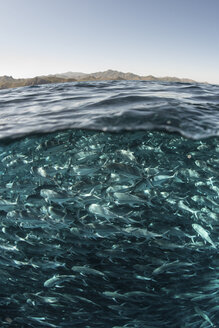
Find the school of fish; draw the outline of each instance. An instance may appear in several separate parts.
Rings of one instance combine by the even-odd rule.
[[[142,131],[119,134],[80,130],[67,130],[44,135],[27,136],[21,140],[0,143],[0,320],[0,326],[20,328],[28,327],[139,328],[198,328],[219,327],[219,148],[217,138],[198,140],[189,140],[178,135],[161,132]]]

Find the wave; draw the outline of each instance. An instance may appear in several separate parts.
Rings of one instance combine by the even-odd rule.
[[[134,81],[102,81],[98,82],[78,82],[50,85],[43,85],[35,87],[26,87],[0,91],[0,106],[1,112],[0,139],[13,139],[30,134],[45,133],[67,129],[71,128],[115,132],[146,130],[160,130],[177,133],[190,139],[202,139],[219,135],[219,106],[218,102],[219,86],[206,84],[158,82]]]

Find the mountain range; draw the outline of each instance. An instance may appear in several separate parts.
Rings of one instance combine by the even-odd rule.
[[[178,82],[189,83],[197,83],[196,81],[189,79],[185,78],[169,77],[168,76],[164,77],[157,77],[150,75],[146,76],[142,76],[131,73],[125,73],[114,70],[109,70],[101,72],[97,72],[89,74],[78,72],[69,72],[58,74],[43,76],[37,76],[33,78],[25,78],[15,79],[11,76],[0,76],[0,89],[13,88],[17,87],[39,85],[41,84],[58,83],[82,81],[93,81],[116,80],[133,80],[156,81]]]

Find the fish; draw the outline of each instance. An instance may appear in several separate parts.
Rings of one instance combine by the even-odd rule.
[[[108,220],[111,219],[115,218],[119,218],[120,217],[116,214],[110,211],[107,207],[99,205],[100,204],[91,204],[88,208],[89,212],[95,215],[96,216],[103,217]]]
[[[42,177],[47,177],[47,174],[44,168],[43,167],[39,167],[38,169],[37,167],[37,173]]]
[[[30,194],[32,195],[28,195],[24,204],[24,206],[31,206],[29,207],[39,206],[41,207],[44,200],[44,199],[41,195],[37,194]]]
[[[69,196],[67,193],[63,192],[57,192],[53,190],[49,189],[41,189],[40,191],[40,195],[47,201],[45,202],[52,203],[50,202],[58,203],[56,204],[62,205],[66,203],[74,203],[74,201],[73,197],[69,197]]]
[[[72,269],[72,271],[80,273],[82,275],[91,275],[105,277],[105,275],[102,271],[101,273],[100,271],[89,267],[85,265],[86,266],[74,266],[70,269]]]
[[[59,275],[57,274],[52,277],[46,280],[43,285],[47,288],[51,288],[61,284],[66,281],[73,280],[75,280],[76,276],[74,275]]]
[[[216,328],[216,327],[212,322],[206,313],[205,313],[197,306],[194,307],[194,308],[197,314],[201,316],[204,320],[210,324],[210,326]]]
[[[216,249],[216,246],[212,240],[211,239],[208,232],[200,225],[195,223],[193,224],[192,225],[193,229],[202,237],[204,241],[206,241],[212,245],[214,249],[215,247]]]
[[[194,216],[198,219],[197,213],[200,211],[196,210],[195,210],[191,208],[185,204],[184,204],[182,200],[181,199],[178,203],[178,207],[184,211],[186,211],[192,214],[192,215],[196,215]]]
[[[144,179],[146,178],[143,179],[136,183],[133,190],[136,192],[141,192],[148,193],[148,190],[153,188],[154,187],[152,181],[149,180],[151,179]]]
[[[150,296],[154,296],[154,294],[153,293],[149,293],[142,291],[129,291],[131,292],[127,292],[122,295],[126,298],[129,298],[133,300],[134,298],[135,300],[138,299],[140,303],[143,300],[140,298],[144,297],[143,298]]]
[[[29,319],[37,323],[38,323],[43,326],[54,328],[58,328],[58,326],[48,322],[46,317],[37,317],[27,316],[27,319]]]
[[[133,162],[134,160],[136,163],[136,159],[134,155],[134,152],[133,152],[129,150],[121,149],[122,150],[118,150],[118,154],[119,152],[123,157],[124,155],[124,158],[129,160]]]
[[[56,220],[60,220],[60,221],[64,219],[67,215],[67,211],[62,206],[61,209],[57,208],[54,206],[42,206],[40,209],[40,210],[44,215],[45,213],[45,219],[47,215],[48,216],[53,219]]]
[[[175,177],[177,173],[176,171],[173,175],[158,174],[151,178],[149,178],[150,181],[153,186],[159,186],[166,182],[167,181],[171,179],[175,178]],[[177,178],[177,182],[181,182],[183,181]]]
[[[143,276],[139,275],[135,275],[135,278],[140,280],[147,281],[154,281],[155,283],[155,280],[150,277]]]
[[[120,299],[124,299],[125,298],[123,294],[121,294],[116,291],[110,292],[112,291],[104,291],[102,294],[108,298],[111,298],[115,301],[120,298]]]
[[[162,237],[162,235],[160,234],[155,233],[150,231],[145,228],[140,228],[128,227],[130,228],[125,228],[121,229],[121,231],[132,235],[132,236],[141,237],[139,238],[143,237],[147,239],[157,238],[158,237]]]
[[[146,200],[134,195],[127,193],[115,192],[113,195],[115,199],[115,203],[119,205],[127,205],[131,207],[137,207],[141,204],[142,205],[146,205]]]
[[[76,175],[83,176],[92,175],[98,171],[100,169],[96,167],[82,166],[75,166],[73,167],[73,171]]]
[[[118,163],[114,162],[114,163],[107,164],[106,168],[111,171],[113,171],[117,173],[121,174],[132,179],[138,179],[142,177],[142,175],[140,169],[135,166],[132,166],[128,164],[122,163]]]
[[[95,161],[99,159],[100,155],[97,151],[81,151],[76,154],[75,155],[74,157],[77,161],[77,163],[86,163],[86,164],[91,161]]]
[[[19,197],[18,196],[16,201],[13,201],[15,202],[9,200],[0,198],[0,210],[9,211],[13,211],[15,208],[16,210],[19,204],[18,199],[19,201]]]
[[[90,304],[91,304],[100,308],[102,307],[98,304],[84,297],[76,295],[75,297],[74,295],[74,298],[79,300],[80,301]]]
[[[153,270],[153,274],[157,275],[162,273],[173,269],[173,268],[188,267],[192,266],[196,263],[190,262],[182,262],[177,259],[178,260],[176,260],[172,262],[166,262],[162,264],[162,265],[157,268]]]

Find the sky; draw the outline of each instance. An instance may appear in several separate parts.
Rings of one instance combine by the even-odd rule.
[[[186,77],[200,81],[219,84],[219,0],[36,0],[0,0],[0,76],[5,75],[13,76],[14,78],[61,73],[69,71],[88,73],[113,69],[125,72],[131,72],[141,75],[168,76]]]

